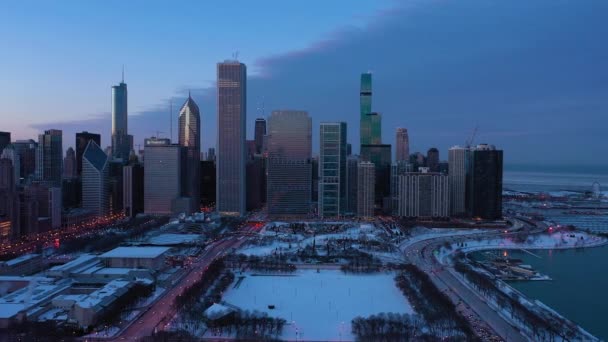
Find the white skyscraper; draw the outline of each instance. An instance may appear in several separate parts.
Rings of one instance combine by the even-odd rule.
[[[445,218],[449,217],[449,195],[448,176],[440,173],[428,172],[417,172],[413,173],[407,173],[399,176],[398,195],[399,199],[396,212],[398,216],[412,218]]]
[[[84,208],[89,210],[98,216],[103,216],[109,213],[109,163],[108,156],[104,152],[94,141],[90,141],[87,146],[83,154],[82,165],[82,203]]]

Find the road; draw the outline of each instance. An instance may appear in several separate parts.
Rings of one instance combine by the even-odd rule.
[[[176,313],[173,304],[176,298],[190,285],[199,280],[212,262],[219,257],[230,252],[233,248],[237,248],[242,244],[248,240],[242,236],[234,235],[219,240],[210,245],[197,259],[191,266],[185,275],[177,283],[174,287],[166,291],[135,321],[118,335],[113,337],[112,340],[139,340],[156,332],[164,330],[167,327],[170,320]],[[247,235],[260,228],[253,225],[249,225],[242,229],[243,234]]]
[[[468,320],[475,322],[477,327],[484,329],[484,324],[506,341],[524,342],[528,339],[520,333],[519,329],[513,326],[486,303],[484,299],[474,291],[461,282],[448,268],[449,266],[443,265],[438,262],[433,254],[445,242],[455,243],[483,237],[488,237],[494,235],[508,235],[517,233],[499,231],[458,236],[439,236],[417,242],[405,247],[404,253],[412,263],[428,274],[435,285],[449,296],[452,301]],[[537,230],[542,230],[546,228],[541,225]]]

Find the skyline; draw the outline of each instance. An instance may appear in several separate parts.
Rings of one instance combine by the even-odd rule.
[[[318,155],[318,128],[321,121],[347,121],[349,142],[356,146],[359,139],[359,76],[370,69],[374,75],[374,110],[382,114],[384,142],[394,145],[395,127],[408,128],[412,152],[438,147],[442,161],[446,160],[448,147],[463,144],[477,124],[480,130],[475,143],[491,143],[505,150],[505,163],[586,164],[608,164],[601,156],[606,144],[600,125],[594,124],[608,109],[604,96],[608,50],[592,38],[608,30],[599,13],[608,6],[598,0],[582,4],[541,1],[531,6],[512,4],[485,4],[480,1],[467,1],[459,4],[441,2],[400,4],[383,2],[376,8],[365,8],[360,4],[349,10],[350,16],[331,6],[341,17],[332,24],[329,15],[323,18],[322,32],[309,33],[306,39],[296,39],[282,51],[259,51],[257,58],[250,50],[240,49],[242,62],[249,65],[247,139],[252,139],[255,118],[260,116],[256,109],[264,102],[266,117],[273,110],[300,108],[309,112],[313,120],[313,152]],[[126,65],[125,81],[130,87],[129,127],[138,145],[157,130],[166,132],[169,127],[169,100],[179,104],[187,98],[188,87],[201,108],[203,151],[215,145],[216,109],[214,76],[200,72],[198,68],[213,69],[216,63],[231,57],[210,57],[216,49],[211,45],[196,47],[208,51],[195,62],[185,61],[181,75],[187,70],[188,81],[167,77],[168,81],[153,85],[164,90],[146,91],[149,77],[166,77],[166,70],[157,71],[146,66],[146,54],[130,55],[128,60],[101,63],[104,81],[87,83],[84,94],[71,101],[61,98],[45,101],[46,96],[15,111],[21,97],[38,92],[53,94],[56,90],[40,86],[50,82],[44,73],[37,87],[30,88],[26,78],[17,81],[15,72],[24,70],[23,63],[12,63],[11,57],[0,69],[13,69],[0,84],[4,130],[13,132],[13,140],[31,138],[46,129],[62,129],[65,136],[64,152],[71,145],[73,133],[84,130],[101,134],[103,147],[110,145],[110,87],[119,82],[122,62]],[[97,112],[76,114],[88,108],[75,106],[63,115],[53,115],[63,105],[92,99],[90,108]],[[51,77],[60,93],[72,79]],[[479,28],[490,20],[498,20],[498,24],[485,31]],[[127,29],[122,44],[130,45],[133,33]],[[45,21],[29,30],[34,32],[51,19]],[[84,62],[75,55],[72,60],[76,64]],[[364,21],[356,13],[367,12]],[[270,35],[259,44],[267,46]],[[51,113],[53,121],[41,113]],[[510,58],[498,58],[502,53]],[[144,10],[143,17],[151,14]],[[174,107],[173,122],[177,115]]]

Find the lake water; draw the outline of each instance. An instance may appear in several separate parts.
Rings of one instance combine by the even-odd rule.
[[[510,251],[511,256],[521,259],[542,273],[550,276],[553,281],[528,281],[512,282],[511,285],[532,299],[538,299],[599,338],[608,341],[608,318],[605,311],[608,306],[608,246],[603,247],[571,250],[537,250],[533,251],[540,259],[524,252]],[[598,181],[605,196],[608,190],[608,170],[604,167],[585,168],[575,167],[550,168],[540,169],[533,167],[507,167],[504,174],[504,187],[522,191],[553,191],[566,190],[581,191],[590,190],[593,183]],[[571,217],[573,219],[597,220],[597,224],[601,225],[605,217]]]

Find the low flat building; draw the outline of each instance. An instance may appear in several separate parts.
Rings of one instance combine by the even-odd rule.
[[[108,267],[131,268],[147,268],[155,270],[159,270],[163,267],[166,253],[171,249],[168,247],[118,247],[99,256],[105,263]]]
[[[42,256],[39,254],[26,254],[19,257],[15,258],[11,260],[5,261],[0,262],[0,275],[14,275],[18,276],[23,275],[29,275],[40,271],[42,259]]]

